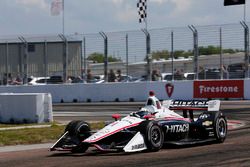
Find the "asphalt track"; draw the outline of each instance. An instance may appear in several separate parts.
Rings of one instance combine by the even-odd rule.
[[[222,144],[209,143],[201,145],[196,145],[180,147],[167,146],[158,152],[145,152],[129,154],[125,153],[101,153],[91,149],[83,154],[73,154],[62,152],[59,153],[49,152],[47,148],[18,151],[4,152],[0,153],[0,167],[33,167],[37,166],[56,167],[61,166],[80,167],[97,167],[102,166],[107,167],[120,166],[126,166],[135,167],[142,166],[146,167],[148,166],[161,167],[172,166],[176,167],[183,166],[198,167],[202,166],[239,167],[246,167],[250,166],[250,104],[249,100],[244,102],[222,102],[222,109],[230,121],[231,120],[243,121],[245,126],[235,129],[229,131],[226,141]],[[110,116],[111,112],[122,113],[137,110],[141,103],[126,104],[120,103],[120,105],[108,104],[104,105],[100,104],[91,105],[93,104],[62,104],[54,106],[55,115],[55,119],[59,121],[68,121],[72,119],[79,119],[79,114],[76,113],[95,112],[86,116],[83,113],[80,118],[85,118],[88,120],[95,120],[99,119],[106,120],[110,120]],[[63,112],[72,112],[68,115],[63,115]],[[101,111],[105,116],[100,115]]]

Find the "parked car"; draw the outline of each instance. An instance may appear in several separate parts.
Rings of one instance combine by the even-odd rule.
[[[62,84],[63,82],[63,80],[61,76],[52,76],[50,77],[30,77],[28,80],[28,84],[31,85],[38,85],[53,84]]]
[[[162,73],[162,80],[165,81],[172,81],[172,77],[173,77],[172,73]]]
[[[43,85],[47,84],[47,79],[48,81],[49,77],[31,77],[29,78],[28,79],[28,84],[31,85]]]
[[[195,73],[191,72],[187,73],[184,73],[184,76],[186,80],[194,80],[195,78]]]
[[[231,79],[235,79],[244,78],[245,74],[244,75],[245,71],[245,64],[243,63],[235,63],[237,64],[232,64],[228,65],[228,68],[227,69],[229,74],[229,78]]]

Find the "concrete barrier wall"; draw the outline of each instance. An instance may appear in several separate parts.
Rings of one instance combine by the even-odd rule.
[[[54,103],[67,102],[74,102],[72,101],[82,102],[93,101],[91,102],[114,101],[118,100],[121,101],[128,101],[132,100],[137,101],[145,101],[148,95],[149,90],[154,90],[156,94],[159,99],[193,99],[193,81],[175,81],[170,83],[166,82],[158,82],[124,83],[114,83],[92,84],[65,84],[53,85],[21,86],[0,86],[0,93],[49,93],[52,95],[52,99]],[[250,99],[250,80],[244,80],[244,99]]]
[[[52,108],[52,100],[54,103],[67,102],[85,102],[89,101],[93,102],[132,101],[144,101],[147,99],[149,90],[153,90],[160,100],[171,99],[182,99],[184,100],[193,99],[194,85],[194,81],[176,81],[172,82],[152,82],[130,83],[114,83],[92,84],[66,84],[54,85],[20,86],[0,86],[0,122],[4,123],[13,122],[19,123],[24,122],[34,122],[38,123],[45,122],[49,122],[53,121]],[[250,80],[244,80],[244,99],[250,99]]]
[[[244,98],[246,99],[250,99],[250,79],[246,79],[248,80],[244,80]]]
[[[139,101],[144,101],[148,96],[148,92],[153,89],[157,95],[161,99],[173,98],[176,99],[192,99],[192,95],[193,89],[192,90],[193,81],[177,81],[171,83],[175,86],[173,88],[173,92],[169,98],[166,90],[166,86],[167,82],[158,82],[124,83],[114,83],[92,84],[67,84],[51,85],[23,86],[0,86],[0,93],[50,93],[52,96],[53,102],[57,103],[60,102],[71,102],[75,101],[82,102],[90,101],[94,102],[109,101],[117,101],[115,100],[124,101],[132,101],[130,100]]]
[[[44,93],[3,93],[5,94],[0,94],[0,122],[3,123],[36,123],[51,122],[53,121],[52,108],[52,99],[50,94]]]

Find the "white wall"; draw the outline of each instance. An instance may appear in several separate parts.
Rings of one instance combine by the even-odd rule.
[[[246,79],[244,82],[244,99],[250,99],[250,79]]]
[[[21,122],[25,120],[38,123],[43,122],[49,122],[53,120],[52,111],[52,99],[55,104],[62,101],[67,102],[73,102],[74,99],[80,102],[86,102],[89,98],[93,102],[110,101],[114,101],[118,98],[121,101],[128,101],[132,98],[136,101],[145,101],[148,96],[148,91],[153,90],[158,98],[162,100],[165,99],[182,99],[184,100],[193,99],[193,81],[173,81],[174,90],[172,96],[168,97],[166,90],[166,84],[169,82],[152,82],[130,83],[114,83],[92,84],[69,84],[51,85],[23,86],[0,86],[0,93],[5,93],[0,95],[0,122],[10,122],[11,119],[17,122]],[[244,80],[244,99],[250,99],[250,80]]]
[[[73,102],[74,98],[79,102],[85,102],[89,99],[94,102],[107,101],[115,101],[116,97],[121,101],[129,101],[132,97],[136,101],[144,101],[148,96],[148,92],[151,90],[155,91],[156,94],[159,99],[165,99],[169,98],[166,92],[165,86],[168,82],[143,82],[139,83],[114,83],[92,84],[70,84],[48,85],[26,86],[0,86],[0,93],[51,93],[53,101],[55,103],[63,101],[66,102]],[[171,98],[178,99],[192,99],[193,93],[193,81],[176,81],[172,83],[174,86],[174,90]]]
[[[57,103],[62,101],[66,102],[73,102],[74,99],[80,102],[86,102],[89,98],[93,102],[109,101],[113,102],[117,98],[121,101],[129,101],[132,97],[136,101],[145,101],[148,95],[149,90],[154,90],[156,94],[159,99],[193,99],[193,81],[175,81],[171,83],[174,85],[174,90],[172,96],[169,98],[167,94],[165,86],[168,82],[152,82],[130,83],[114,83],[92,84],[70,84],[48,85],[24,86],[0,86],[0,93],[50,93],[52,96],[53,103]],[[244,80],[244,99],[250,99],[250,80]]]
[[[36,123],[51,122],[53,121],[52,108],[52,102],[51,95],[46,93],[3,93],[5,94],[0,94],[0,122],[3,123]]]

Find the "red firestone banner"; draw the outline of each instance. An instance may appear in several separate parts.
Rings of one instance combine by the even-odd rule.
[[[194,81],[193,90],[194,90],[193,95],[194,98],[244,98],[244,81],[242,80],[218,80],[216,81]]]

